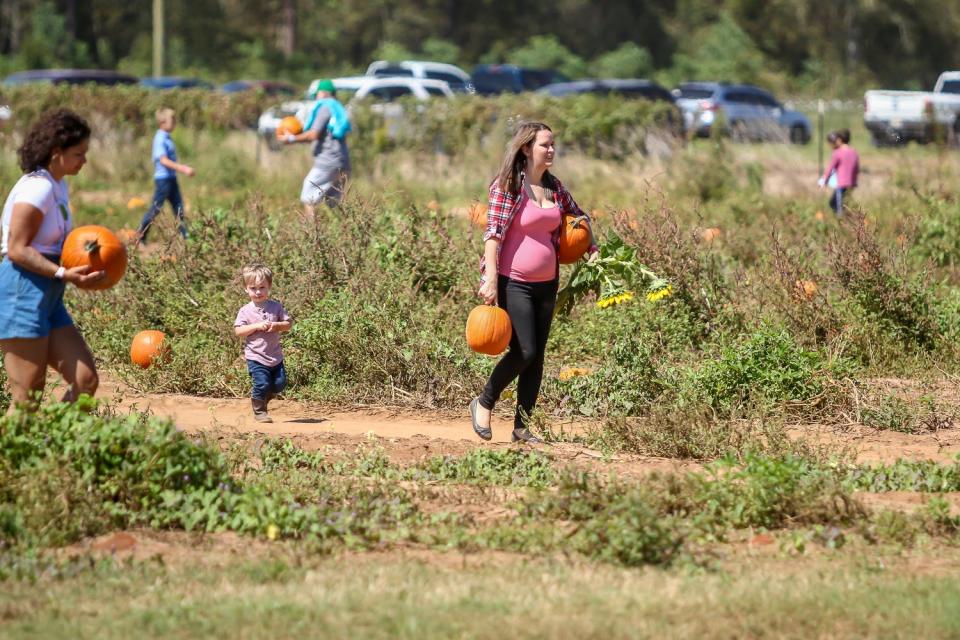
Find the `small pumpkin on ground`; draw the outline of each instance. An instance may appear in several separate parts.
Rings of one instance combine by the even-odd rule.
[[[165,334],[157,330],[145,330],[136,334],[132,341],[130,355],[132,362],[142,368],[149,368],[155,361],[166,357],[168,353]]]
[[[798,297],[808,300],[812,300],[816,296],[818,289],[816,282],[811,280],[797,280],[795,283],[795,292]]]
[[[126,248],[116,235],[105,227],[96,225],[87,225],[76,228],[70,232],[64,242],[61,257],[61,264],[68,269],[80,266],[88,266],[90,273],[103,270],[106,275],[102,280],[77,286],[90,290],[103,290],[114,286],[124,275],[127,264],[127,255]]]
[[[471,222],[474,226],[484,227],[487,223],[487,206],[481,203],[477,202],[471,205],[468,209],[468,215]]]
[[[488,305],[478,305],[470,312],[466,325],[466,336],[468,344],[473,351],[484,354],[495,356],[503,352],[509,344],[512,334],[512,324],[506,311],[499,307]]]
[[[723,234],[722,229],[714,227],[712,228],[706,228],[701,231],[701,238],[705,243],[710,244],[721,237]]]

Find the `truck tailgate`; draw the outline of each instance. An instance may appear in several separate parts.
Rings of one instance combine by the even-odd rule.
[[[907,121],[916,122],[924,119],[926,105],[932,100],[932,94],[925,92],[892,91],[872,90],[865,93],[865,118],[869,120],[878,120],[891,121],[892,126],[898,126],[902,122]]]

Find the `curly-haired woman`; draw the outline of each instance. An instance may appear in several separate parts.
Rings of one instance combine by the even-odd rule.
[[[86,162],[90,133],[89,126],[80,116],[64,108],[43,114],[30,128],[18,153],[20,166],[24,174],[12,188],[3,206],[0,275],[0,346],[13,400],[13,405],[31,405],[43,391],[47,366],[51,366],[61,374],[69,386],[64,399],[72,402],[80,393],[94,394],[99,384],[93,356],[64,306],[63,297],[66,283],[78,284],[96,281],[105,276],[102,271],[90,273],[88,267],[65,268],[59,265],[63,241],[73,225],[65,176],[77,175]]]
[[[478,294],[488,304],[497,304],[508,312],[512,325],[512,335],[508,352],[495,367],[480,396],[471,402],[470,411],[474,430],[481,439],[491,440],[491,414],[495,404],[508,384],[517,378],[517,401],[512,440],[533,443],[542,442],[528,429],[527,422],[534,409],[541,385],[546,347],[557,297],[559,277],[558,245],[563,215],[586,216],[563,185],[550,172],[554,160],[555,146],[553,131],[544,123],[532,122],[519,125],[509,145],[497,176],[489,188],[488,220],[484,240],[484,256],[481,263],[483,278]],[[597,246],[591,241],[590,260],[596,259]]]

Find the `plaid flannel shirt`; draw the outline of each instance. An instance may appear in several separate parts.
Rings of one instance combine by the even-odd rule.
[[[484,243],[491,238],[501,241],[497,248],[497,265],[499,265],[499,257],[503,239],[515,218],[524,207],[528,198],[524,192],[515,194],[502,190],[495,182],[490,185],[488,202],[486,230],[483,237]],[[557,178],[553,177],[555,200],[562,215],[571,215],[577,217],[586,217],[592,228],[592,222],[589,217],[576,203],[569,192]],[[486,279],[486,269],[485,258],[481,256],[480,263],[481,281]],[[559,250],[560,227],[552,235],[554,247]],[[597,247],[592,243],[588,251],[593,252]]]

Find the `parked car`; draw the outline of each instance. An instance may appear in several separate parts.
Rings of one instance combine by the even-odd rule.
[[[495,64],[493,65],[477,65],[471,75],[476,93],[483,95],[493,95],[506,92],[517,93],[527,91],[534,91],[550,84],[570,81],[564,74],[554,70],[534,69],[507,64]]]
[[[582,94],[609,95],[615,95],[630,99],[637,99],[668,103],[671,108],[666,115],[666,121],[673,134],[679,136],[683,133],[681,129],[683,122],[682,115],[671,92],[657,83],[648,80],[638,79],[586,79],[576,81],[550,84],[538,89],[537,92],[557,97],[561,97]]]
[[[162,90],[188,88],[213,89],[214,85],[207,81],[198,78],[194,78],[173,76],[166,76],[162,77],[156,77],[144,78],[140,80],[140,85],[149,88]]]
[[[960,136],[960,71],[947,71],[940,75],[932,92],[870,90],[864,94],[864,120],[875,145],[903,144],[913,140],[924,144],[936,138],[937,130],[944,131],[956,141]]]
[[[291,96],[296,95],[298,91],[295,85],[286,82],[263,80],[237,80],[225,84],[220,87],[220,91],[227,93],[231,93],[245,91],[261,91],[267,95],[276,96]]]
[[[137,77],[113,71],[93,69],[45,69],[43,70],[32,70],[15,73],[8,76],[3,81],[5,85],[18,85],[34,83],[68,84],[72,85],[89,83],[101,85],[124,85],[137,83]]]
[[[380,60],[370,64],[366,72],[366,76],[385,77],[409,77],[445,81],[455,93],[473,92],[473,87],[470,75],[460,68],[452,64],[423,61],[408,61],[392,62]]]
[[[627,98],[643,99],[655,101],[663,101],[672,104],[676,103],[674,96],[667,89],[656,83],[648,80],[635,79],[587,79],[576,81],[548,84],[537,91],[554,96],[563,96],[587,93],[604,95],[617,94]]]
[[[372,108],[378,111],[389,119],[398,117],[402,110],[395,104],[396,109],[391,109],[389,103],[401,98],[410,97],[423,101],[436,97],[453,97],[454,93],[445,81],[422,79],[407,77],[389,77],[355,76],[332,79],[339,100],[345,103],[348,113],[358,101],[367,100],[375,102]],[[266,139],[270,148],[276,150],[279,146],[276,141],[276,129],[280,121],[286,116],[295,115],[302,121],[306,119],[314,101],[309,99],[289,101],[268,109],[258,118],[258,134]],[[307,92],[308,96],[313,95],[320,80],[314,80]]]
[[[739,138],[753,140],[788,140],[795,144],[806,144],[811,138],[812,127],[808,118],[802,113],[787,109],[768,92],[754,85],[740,85],[712,82],[692,82],[681,84],[674,92],[678,105],[683,113],[687,129],[700,137],[708,137],[717,122],[722,122],[726,131]]]

